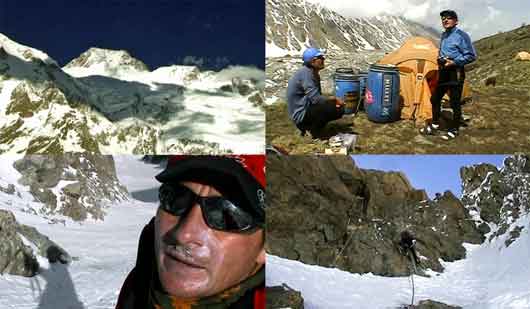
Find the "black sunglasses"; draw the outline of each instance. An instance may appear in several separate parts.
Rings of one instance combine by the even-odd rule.
[[[454,19],[454,17],[448,16],[445,16],[441,17],[441,20],[444,21],[448,19]]]
[[[217,230],[231,232],[250,232],[254,230],[258,227],[258,223],[252,215],[223,197],[203,197],[196,194],[187,187],[180,184],[163,184],[159,190],[159,206],[165,211],[175,216],[184,216],[194,204],[200,205],[204,220],[209,227]]]
[[[322,55],[318,55],[320,56],[315,57],[315,59],[320,59],[324,60],[326,58]]]

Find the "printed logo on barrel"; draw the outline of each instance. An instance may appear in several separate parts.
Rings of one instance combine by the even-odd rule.
[[[367,104],[371,104],[375,101],[374,100],[372,93],[370,89],[366,89],[365,97],[365,101]]]

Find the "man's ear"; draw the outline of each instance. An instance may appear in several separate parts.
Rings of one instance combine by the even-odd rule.
[[[260,266],[264,265],[266,261],[266,252],[264,246],[259,253],[256,259],[256,263]]]

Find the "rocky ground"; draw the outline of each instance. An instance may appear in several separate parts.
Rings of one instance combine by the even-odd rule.
[[[380,124],[369,121],[365,112],[360,112],[356,117],[348,116],[328,124],[324,132],[327,138],[339,133],[353,133],[358,134],[357,143],[353,153],[391,154],[434,154],[438,153],[457,154],[476,154],[485,153],[496,154],[522,152],[530,152],[530,120],[530,87],[517,87],[498,86],[489,88],[483,87],[474,88],[474,101],[463,106],[464,117],[470,117],[467,126],[462,128],[459,137],[449,142],[444,140],[439,136],[424,136],[419,133],[419,127],[415,126],[414,121],[404,120],[387,124]],[[267,116],[266,137],[267,143],[280,147],[293,154],[323,153],[325,149],[329,148],[327,139],[314,139],[308,134],[304,137],[300,136],[299,132],[288,117],[286,102],[281,102],[267,107]],[[444,109],[443,115],[444,119],[450,119],[451,115],[450,109]]]
[[[15,162],[14,166],[23,176],[17,181],[23,185],[29,185],[31,193],[36,200],[44,203],[44,208],[27,210],[46,217],[58,214],[66,216],[78,221],[82,221],[88,218],[103,220],[105,213],[104,209],[107,202],[116,202],[127,198],[127,191],[119,182],[116,176],[114,161],[111,156],[78,153],[59,156],[29,155]]]

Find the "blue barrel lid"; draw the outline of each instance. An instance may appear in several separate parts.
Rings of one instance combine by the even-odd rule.
[[[370,66],[370,70],[373,71],[377,71],[394,72],[398,72],[399,70],[399,69],[396,65],[390,64],[371,64]]]

